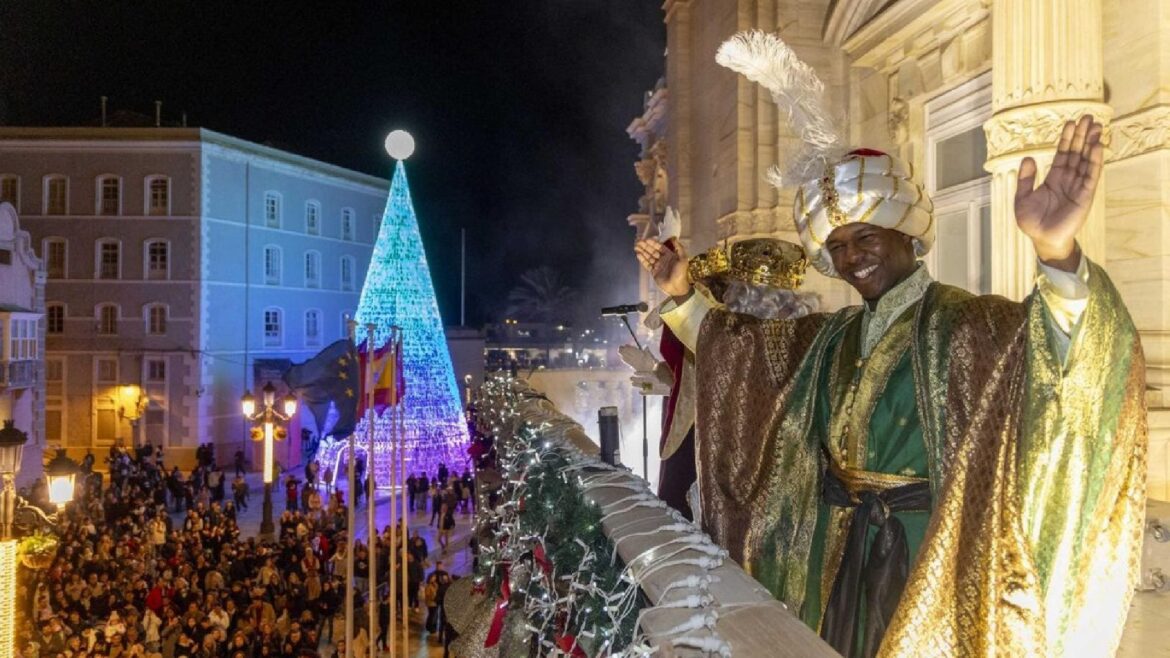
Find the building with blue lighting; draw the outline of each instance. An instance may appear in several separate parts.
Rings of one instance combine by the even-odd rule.
[[[198,443],[213,441],[221,464],[246,442],[238,401],[247,386],[278,378],[280,365],[305,360],[345,333],[345,316],[355,312],[386,201],[389,181],[204,129],[156,127],[0,128],[0,200],[13,203],[45,264],[45,378],[47,382],[45,441],[81,454],[117,443],[163,445],[169,462],[189,464]],[[293,442],[277,448],[277,460],[287,464],[300,460]],[[289,436],[300,436],[296,422]]]

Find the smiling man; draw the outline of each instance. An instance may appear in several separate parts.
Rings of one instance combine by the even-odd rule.
[[[809,259],[822,273],[843,279],[859,292],[863,304],[794,320],[764,320],[728,312],[693,290],[682,246],[639,240],[635,255],[670,299],[660,311],[663,319],[696,356],[699,387],[696,456],[704,527],[767,587],[844,656],[1108,655],[1115,648],[1132,591],[1143,511],[1146,443],[1143,358],[1134,325],[1104,270],[1083,257],[1074,237],[1087,218],[1102,169],[1101,125],[1088,116],[1064,126],[1052,167],[1040,186],[1032,159],[1020,164],[1015,223],[1031,240],[1040,263],[1035,291],[1021,304],[936,283],[919,260],[933,246],[935,222],[931,201],[900,161],[879,151],[861,150],[830,161],[797,191],[793,218]]]

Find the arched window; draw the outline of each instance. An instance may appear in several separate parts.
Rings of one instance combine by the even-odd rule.
[[[68,243],[66,239],[61,237],[47,237],[42,242],[42,253],[44,257],[47,277],[51,279],[62,279],[67,278],[68,270],[67,260],[68,252]]]
[[[274,191],[267,191],[264,196],[264,210],[265,226],[272,228],[279,228],[281,224],[281,211],[282,199],[280,194]]]
[[[356,227],[355,226],[355,214],[352,208],[343,208],[341,212],[341,233],[340,237],[342,240],[351,241],[355,240]]]
[[[19,214],[21,211],[19,201],[20,181],[19,176],[8,174],[0,175],[0,203],[7,202],[13,205]]]
[[[161,175],[155,175],[145,178],[145,196],[146,203],[144,215],[170,215],[170,209],[169,178]]]
[[[144,278],[148,280],[166,280],[170,278],[169,265],[169,241],[161,239],[150,239],[145,242],[144,253]]]
[[[263,310],[263,329],[264,333],[263,344],[268,347],[280,347],[283,343],[283,336],[282,309],[275,307],[269,307]]]
[[[322,338],[321,335],[321,311],[314,309],[310,309],[305,312],[304,323],[304,343],[306,347],[320,347]]]
[[[149,335],[163,335],[167,333],[168,315],[168,307],[164,304],[156,304],[146,305],[144,314],[146,325],[146,333]]]
[[[50,215],[63,215],[68,214],[68,178],[63,175],[52,174],[44,177],[43,182],[43,214]]]
[[[279,247],[272,245],[264,246],[264,279],[266,285],[280,285],[281,281],[282,259],[281,251]]]
[[[120,241],[112,238],[103,238],[98,240],[96,246],[95,269],[95,278],[107,280],[121,279]]]
[[[50,302],[46,304],[46,333],[50,335],[59,335],[64,333],[66,308],[64,304],[59,302]]]
[[[354,280],[355,262],[353,256],[341,256],[340,265],[340,289],[343,291],[354,291]]]
[[[305,205],[305,230],[308,235],[320,235],[320,229],[321,205],[319,202],[310,200]]]
[[[97,178],[96,191],[97,195],[95,205],[97,215],[121,215],[121,178],[114,175],[104,175]]]
[[[321,284],[321,253],[314,251],[309,251],[305,253],[304,266],[304,280],[306,288],[319,288]]]
[[[97,306],[95,314],[97,319],[97,333],[100,335],[118,335],[119,309],[118,304],[109,303],[105,303]]]

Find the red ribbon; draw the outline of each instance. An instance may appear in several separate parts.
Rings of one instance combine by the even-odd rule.
[[[545,575],[551,575],[552,569],[552,565],[548,558],[542,543],[536,543],[533,550],[534,561],[540,566]]]
[[[500,597],[496,604],[495,610],[488,634],[484,644],[484,648],[490,648],[495,646],[499,641],[501,637],[503,629],[504,618],[506,614],[510,597],[510,590],[509,565],[502,565],[503,573],[500,589]]]
[[[556,646],[562,651],[575,658],[588,658],[585,652],[577,642],[575,636],[568,634],[563,635],[558,635],[556,639]]]

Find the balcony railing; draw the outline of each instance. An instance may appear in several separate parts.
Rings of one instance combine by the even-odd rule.
[[[0,361],[0,387],[5,387],[10,389],[27,388],[35,384],[37,360],[20,360],[18,361]]]

